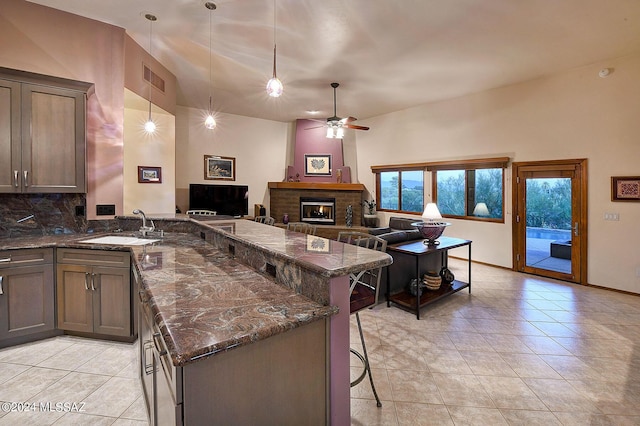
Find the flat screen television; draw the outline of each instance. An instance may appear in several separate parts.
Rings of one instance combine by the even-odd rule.
[[[218,185],[196,184],[190,184],[189,191],[189,210],[207,210],[216,211],[218,215],[243,216],[248,214],[248,186],[238,185]]]

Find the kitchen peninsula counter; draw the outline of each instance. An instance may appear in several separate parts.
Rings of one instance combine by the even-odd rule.
[[[349,424],[349,273],[392,263],[389,255],[314,236],[293,232],[241,219],[195,220],[186,216],[162,217],[151,216],[157,228],[165,231],[164,237],[152,245],[130,247],[81,243],[85,239],[97,237],[103,234],[62,235],[0,239],[0,249],[39,247],[86,248],[108,250],[131,250],[135,268],[139,275],[142,298],[148,301],[151,312],[166,345],[174,367],[197,366],[205,359],[216,360],[220,354],[234,356],[237,348],[252,347],[259,342],[275,342],[290,331],[307,328],[313,324],[326,323],[326,330],[327,424]],[[131,217],[115,219],[127,235],[140,226],[140,219]]]

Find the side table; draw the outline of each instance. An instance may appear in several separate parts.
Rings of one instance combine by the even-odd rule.
[[[439,245],[426,245],[421,240],[405,243],[391,245],[387,247],[387,252],[394,257],[394,263],[387,268],[387,277],[386,294],[387,306],[391,306],[391,303],[415,313],[418,320],[420,319],[420,308],[448,296],[465,288],[471,293],[471,241],[462,239],[447,237],[439,237]],[[428,260],[427,257],[440,255],[440,265],[448,267],[448,251],[452,249],[468,246],[468,283],[456,279],[449,285],[444,285],[438,290],[423,289],[420,296],[420,286],[416,289],[419,296],[413,296],[403,286],[403,290],[394,294],[390,294],[392,275],[400,268],[412,265],[416,274],[408,273],[412,277],[417,278],[420,284],[423,273],[427,272],[424,261]],[[406,273],[398,275],[405,276],[408,271],[401,271]]]

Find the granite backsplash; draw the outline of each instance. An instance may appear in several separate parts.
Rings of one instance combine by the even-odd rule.
[[[0,194],[0,237],[28,236],[37,235],[62,234],[71,234],[87,231],[87,223],[85,211],[86,205],[86,194]],[[81,214],[76,216],[77,207]]]

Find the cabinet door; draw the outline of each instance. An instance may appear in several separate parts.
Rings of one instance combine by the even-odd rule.
[[[58,313],[57,324],[59,329],[66,330],[89,332],[93,332],[93,293],[90,286],[91,272],[91,267],[73,265],[57,265],[57,303]]]
[[[18,83],[6,80],[0,80],[0,193],[21,192],[20,177],[21,166],[20,111],[20,84]]]
[[[131,335],[131,329],[130,270],[126,268],[92,267],[92,285],[94,302],[93,320],[95,333],[122,336],[127,336]]]
[[[54,317],[55,307],[54,294],[53,264],[46,265],[0,269],[0,281],[2,293],[0,297],[0,339],[23,336],[55,329]]]
[[[23,191],[33,193],[54,192],[72,193],[85,192],[85,94],[79,91],[28,84],[22,84],[22,130],[23,150],[22,167]]]

